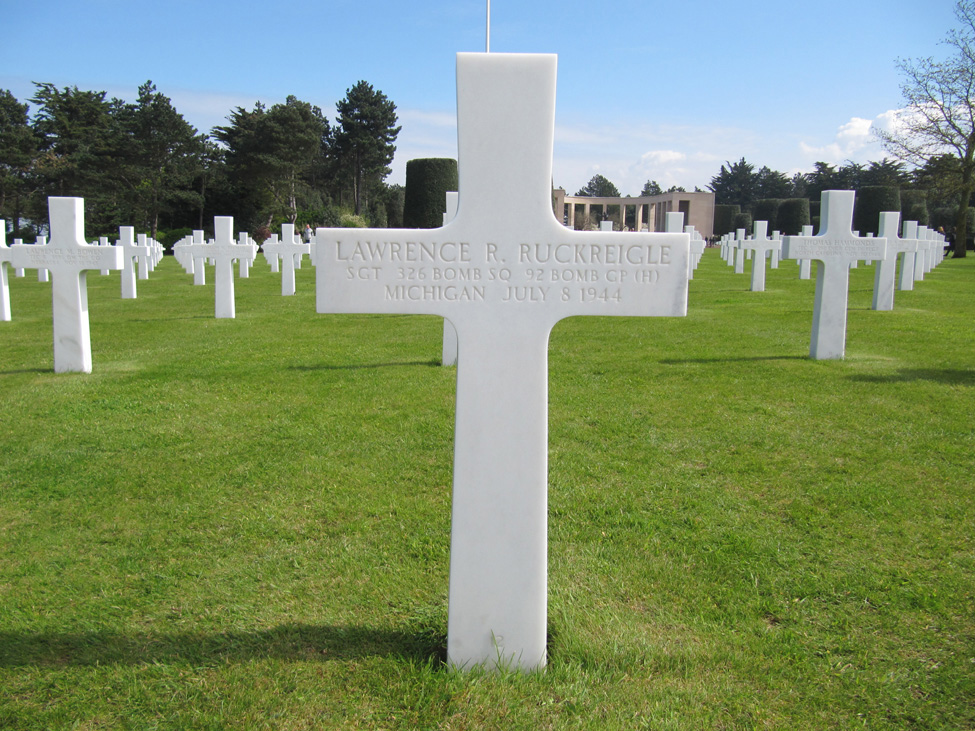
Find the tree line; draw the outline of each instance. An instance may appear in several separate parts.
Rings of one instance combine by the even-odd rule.
[[[0,215],[12,225],[14,237],[36,234],[47,217],[46,198],[53,194],[85,197],[88,234],[111,234],[121,224],[134,225],[159,239],[161,229],[178,238],[192,228],[204,228],[213,215],[233,215],[240,225],[261,240],[275,224],[402,226],[404,189],[385,184],[399,131],[394,103],[361,80],[337,103],[335,123],[331,125],[319,108],[290,95],[283,104],[233,109],[226,124],[200,135],[150,81],[140,87],[136,103],[107,98],[105,93],[38,83],[30,106],[0,89]],[[871,192],[872,204],[892,206],[899,198],[919,222],[944,229],[954,241],[954,256],[964,256],[975,224],[975,0],[957,0],[955,11],[958,27],[949,31],[944,43],[954,54],[945,60],[926,58],[899,62],[905,104],[890,130],[878,134],[885,149],[896,157],[862,165],[850,162],[839,167],[818,161],[811,172],[789,176],[764,166],[757,169],[744,159],[724,164],[708,185],[719,206],[737,207],[741,220],[780,201],[810,202],[806,208],[789,205],[793,225],[808,217],[814,223],[819,193],[832,188]],[[620,191],[602,175],[596,175],[576,195],[618,197]],[[646,181],[641,196],[665,193],[656,181]],[[683,192],[677,185],[665,192]]]
[[[133,225],[171,243],[193,228],[206,229],[215,215],[233,215],[240,228],[261,239],[280,223],[340,225],[344,216],[347,225],[398,225],[402,215],[402,188],[385,184],[399,131],[395,104],[365,81],[357,82],[336,105],[334,124],[317,107],[289,95],[284,103],[232,109],[225,124],[204,135],[191,126],[150,80],[140,87],[135,103],[108,97],[106,93],[36,82],[34,96],[22,103],[9,90],[0,90],[0,215],[12,229],[12,237],[35,237],[47,219],[47,196],[83,196],[88,236],[111,235],[122,225]]]

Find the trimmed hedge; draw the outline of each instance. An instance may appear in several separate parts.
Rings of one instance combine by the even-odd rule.
[[[880,212],[901,211],[901,198],[899,188],[883,186],[865,186],[856,191],[853,221],[853,229],[859,232],[861,236],[865,236],[869,233],[877,234],[879,227]]]
[[[748,211],[736,213],[732,220],[732,226],[730,230],[732,233],[738,229],[745,229],[747,237],[753,235],[753,217]]]
[[[766,221],[768,224],[768,231],[770,235],[773,230],[781,230],[781,226],[778,220],[780,207],[782,203],[782,199],[772,198],[774,199],[761,199],[754,202],[752,209],[752,216],[755,221]]]
[[[923,190],[901,190],[901,221],[917,221],[919,225],[929,225],[930,215],[927,203],[927,191]]]
[[[803,198],[784,199],[778,209],[778,229],[784,235],[797,235],[801,234],[803,226],[810,225],[812,221],[810,211],[810,200]]]
[[[740,206],[735,204],[719,204],[714,206],[714,222],[713,235],[719,237],[735,230],[732,224],[735,215],[740,214]]]
[[[435,228],[443,225],[443,215],[446,205],[445,192],[458,190],[458,174],[457,161],[451,158],[421,158],[408,161],[406,168],[406,181],[403,214],[403,228]]]

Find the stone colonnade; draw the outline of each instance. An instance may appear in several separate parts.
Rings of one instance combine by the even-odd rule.
[[[634,208],[635,231],[665,231],[666,212],[684,212],[684,224],[693,226],[704,238],[710,238],[713,234],[714,198],[713,193],[669,193],[657,196],[641,197],[600,197],[566,196],[564,189],[555,189],[553,193],[553,205],[556,218],[570,229],[576,229],[576,206],[583,206],[583,222],[588,220],[594,206],[602,207],[604,214],[608,206],[619,206],[621,223],[627,221],[627,209]]]

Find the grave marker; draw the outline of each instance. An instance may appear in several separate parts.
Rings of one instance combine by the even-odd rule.
[[[192,265],[192,271],[194,278],[194,285],[201,286],[206,286],[206,266],[208,253],[208,246],[205,241],[203,230],[194,230],[192,236],[192,240],[189,247]]]
[[[282,296],[290,296],[296,294],[295,270],[302,256],[311,252],[310,244],[301,242],[294,232],[294,224],[282,224],[280,241],[275,234],[270,242],[264,244],[265,257],[272,256],[276,262],[280,258],[280,270],[282,277]],[[275,267],[271,266],[274,272]]]
[[[734,270],[736,274],[743,274],[744,272],[745,251],[744,246],[744,240],[746,236],[746,229],[736,229],[735,246]]]
[[[450,319],[457,329],[460,350],[457,380],[448,627],[448,662],[455,667],[481,665],[537,669],[546,663],[547,567],[547,361],[549,333],[558,320],[577,315],[676,316],[687,314],[689,235],[682,233],[574,232],[561,225],[552,212],[551,192],[556,70],[555,55],[499,54],[458,54],[457,66],[460,205],[456,218],[440,230],[318,229],[315,250],[317,308],[320,313],[390,313],[438,315]]]
[[[0,321],[11,321],[11,313],[9,293],[8,265],[10,261],[10,249],[6,243],[6,221],[0,218]]]
[[[918,247],[915,254],[914,263],[914,281],[923,281],[926,268],[926,260],[929,247],[928,242],[928,232],[929,230],[927,226],[919,225],[917,231],[917,235]]]
[[[799,278],[802,280],[807,280],[811,278],[811,259],[801,259],[798,261],[800,268],[800,273]],[[813,225],[803,225],[801,235],[804,237],[813,237]]]
[[[263,253],[272,273],[279,273],[279,263],[277,254],[272,253],[279,241],[277,234],[273,234],[262,244],[261,248]]]
[[[442,355],[441,366],[457,366],[458,354],[457,333],[452,323],[446,317],[443,322]],[[459,193],[455,191],[446,191],[445,196],[446,209],[443,215],[444,226],[456,217],[459,204]]]
[[[148,247],[143,245],[141,241],[137,245],[135,240],[134,227],[128,226],[119,226],[119,239],[114,246],[122,252],[123,264],[121,274],[121,299],[132,299],[137,298],[137,280],[135,264],[136,259],[148,254]]]
[[[783,245],[783,258],[798,259],[814,259],[818,261],[810,352],[812,359],[839,359],[844,357],[850,265],[859,259],[877,259],[885,257],[886,240],[881,238],[854,237],[852,226],[855,191],[823,191],[821,199],[821,233],[815,237],[786,236]]]
[[[137,246],[139,250],[137,257],[138,279],[144,280],[148,280],[152,251],[149,238],[147,234],[137,234]]]
[[[768,237],[767,232],[768,221],[754,221],[753,226],[753,237],[742,242],[742,247],[753,253],[752,262],[751,291],[756,292],[765,292],[766,264],[767,252],[775,251],[781,249],[781,242]]]
[[[904,250],[901,258],[900,267],[900,271],[898,277],[898,290],[905,291],[913,290],[914,286],[914,273],[918,239],[918,223],[915,221],[905,221],[902,228],[902,241],[914,241],[914,247]]]
[[[49,271],[45,268],[38,268],[37,272],[38,282],[41,283],[48,283],[50,280]],[[34,244],[38,246],[46,246],[48,242],[47,236],[38,236]]]
[[[83,199],[68,197],[49,197],[50,235],[49,244],[42,246],[20,244],[10,247],[10,256],[17,266],[28,268],[46,268],[51,272],[52,284],[54,351],[54,372],[91,372],[92,366],[86,280],[87,271],[107,268],[113,270],[122,269],[121,251],[115,248],[90,245],[84,239]]]
[[[249,245],[240,245],[235,242],[233,236],[233,217],[217,215],[214,219],[214,243],[204,246],[205,256],[214,262],[215,270],[215,318],[235,318],[235,299],[233,262],[242,258],[248,258],[252,261],[256,255],[256,247]]]
[[[894,290],[897,261],[901,253],[916,251],[917,245],[916,239],[898,237],[899,212],[881,212],[878,235],[887,239],[887,252],[885,258],[877,262],[875,270],[875,278],[872,309],[882,311],[888,311],[893,309],[894,301]],[[906,221],[904,230],[907,231]]]

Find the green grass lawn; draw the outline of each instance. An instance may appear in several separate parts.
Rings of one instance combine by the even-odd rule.
[[[575,318],[558,324],[550,341],[549,667],[538,675],[459,673],[444,668],[455,369],[439,367],[442,321],[434,317],[316,315],[312,267],[297,271],[297,296],[286,298],[261,257],[247,280],[237,280],[236,320],[215,320],[213,286],[197,287],[170,257],[139,288],[139,299],[121,301],[119,275],[88,274],[94,373],[53,374],[50,285],[11,277],[12,322],[0,323],[0,724],[1,729],[485,729],[975,729],[975,258],[946,261],[911,292],[897,292],[894,312],[871,312],[873,267],[853,270],[845,361],[808,360],[814,283],[800,280],[794,261],[768,273],[766,293],[756,293],[710,249],[691,283],[687,318]]]

